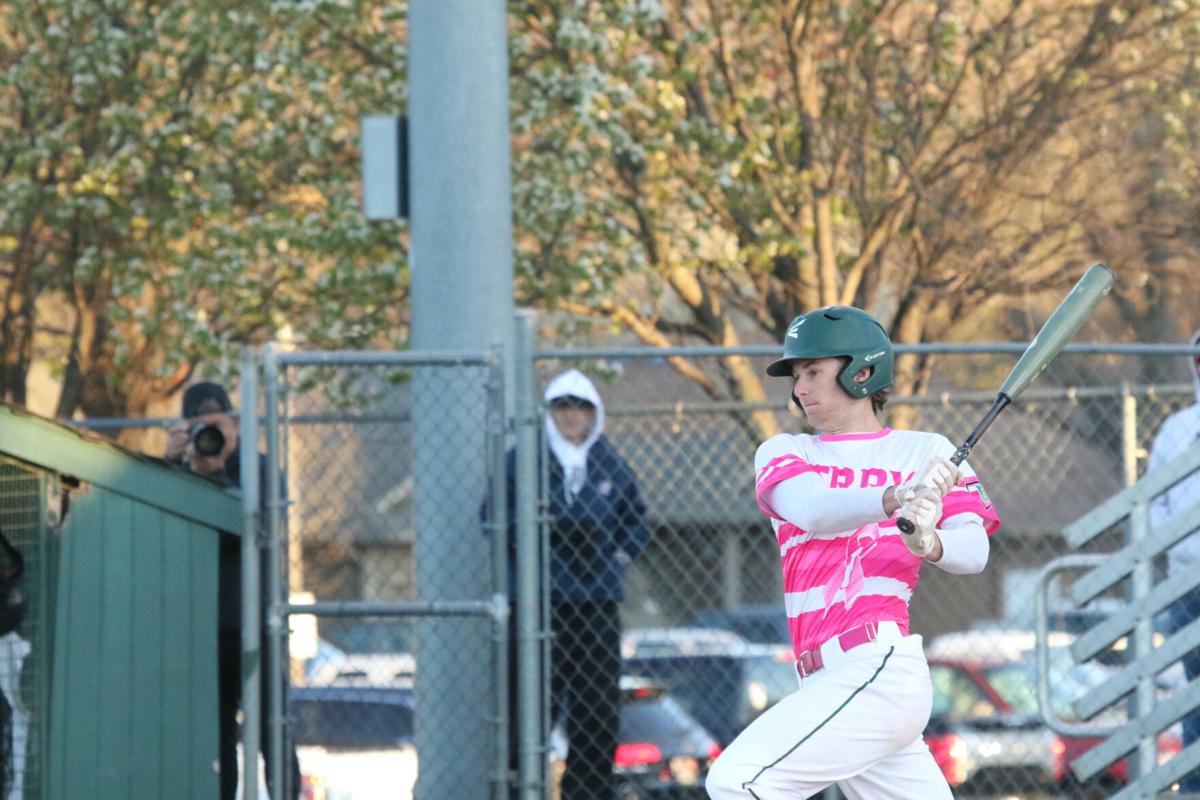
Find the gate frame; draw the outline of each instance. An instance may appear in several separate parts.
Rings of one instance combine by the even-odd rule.
[[[284,753],[288,720],[286,701],[287,674],[279,668],[287,654],[288,620],[293,615],[356,617],[453,617],[486,619],[491,622],[493,650],[493,763],[490,794],[497,800],[506,798],[509,770],[507,667],[509,605],[503,587],[507,577],[507,535],[504,482],[505,433],[503,357],[497,349],[482,353],[447,351],[335,351],[285,352],[272,341],[257,352],[248,349],[242,360],[241,409],[241,437],[257,446],[242,448],[243,508],[247,526],[243,544],[243,569],[243,687],[243,753],[257,753],[262,724],[269,725],[268,754]],[[490,535],[493,594],[488,600],[428,601],[374,603],[365,601],[290,603],[281,564],[288,538],[282,464],[287,463],[288,423],[288,388],[282,380],[284,368],[302,366],[487,367],[488,419],[485,426],[490,495],[496,512],[486,524]],[[258,372],[261,368],[266,452],[265,488],[258,486],[259,397]],[[243,758],[243,800],[258,800],[258,759]],[[261,663],[275,679],[268,684],[273,719],[262,721],[258,698]],[[281,758],[272,758],[268,786],[285,786],[290,776]],[[267,557],[267,608],[258,607],[263,588],[258,567],[260,555]],[[261,653],[259,621],[265,621],[268,635],[267,654]]]

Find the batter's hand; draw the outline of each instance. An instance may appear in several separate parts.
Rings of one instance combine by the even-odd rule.
[[[951,461],[944,459],[936,458],[930,460],[919,476],[909,481],[900,484],[895,487],[894,494],[897,503],[902,506],[915,499],[920,489],[927,488],[934,490],[938,493],[939,498],[944,497],[961,479],[961,471]]]
[[[941,498],[946,496],[962,478],[961,470],[948,459],[934,458],[929,461],[919,480],[920,484],[936,490]]]
[[[942,514],[942,506],[941,497],[934,488],[922,487],[917,489],[911,499],[902,506],[896,516],[907,518],[913,525],[913,531],[907,534],[902,531],[900,533],[906,545],[913,554],[921,558],[927,557],[934,550],[936,539],[936,526]]]

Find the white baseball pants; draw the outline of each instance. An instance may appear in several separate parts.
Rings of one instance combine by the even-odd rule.
[[[828,654],[828,644],[822,648],[826,666],[800,681],[800,689],[770,708],[742,732],[719,757],[708,773],[706,788],[711,800],[803,800],[836,782],[848,800],[951,800],[951,791],[921,736],[931,712],[932,689],[920,635],[900,636],[894,626],[881,627],[880,638],[847,651]]]

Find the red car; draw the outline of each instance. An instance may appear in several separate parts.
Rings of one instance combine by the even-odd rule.
[[[1065,776],[1062,742],[1037,717],[1009,701],[989,673],[993,666],[981,661],[929,658],[930,674],[933,685],[933,704],[930,722],[925,731],[925,741],[951,787],[966,785],[983,792],[1002,794],[1034,790],[1059,783]]]
[[[1031,658],[930,658],[929,663],[934,689],[933,713],[924,738],[951,786],[967,783],[986,789],[1004,791],[1050,785],[1063,787],[1078,784],[1069,770],[1070,762],[1104,740],[1096,737],[1063,737],[1046,727],[1039,716],[1036,695],[1036,668]],[[1070,720],[1070,703],[1105,679],[1110,669],[1097,664],[1087,664],[1053,673],[1050,690],[1054,712],[1061,718]],[[1159,762],[1179,752],[1182,740],[1174,729],[1159,735]],[[1104,772],[1100,780],[1118,785],[1128,781],[1128,763],[1121,759]],[[1116,709],[1103,718],[1090,721],[1095,724],[1121,724],[1124,712]]]

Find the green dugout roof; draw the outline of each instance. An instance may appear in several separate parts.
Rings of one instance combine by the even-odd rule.
[[[0,405],[0,452],[35,467],[99,486],[137,501],[211,528],[237,533],[242,529],[242,507],[239,495],[211,481],[174,466],[163,460],[143,455],[122,447],[105,438],[5,405]]]

